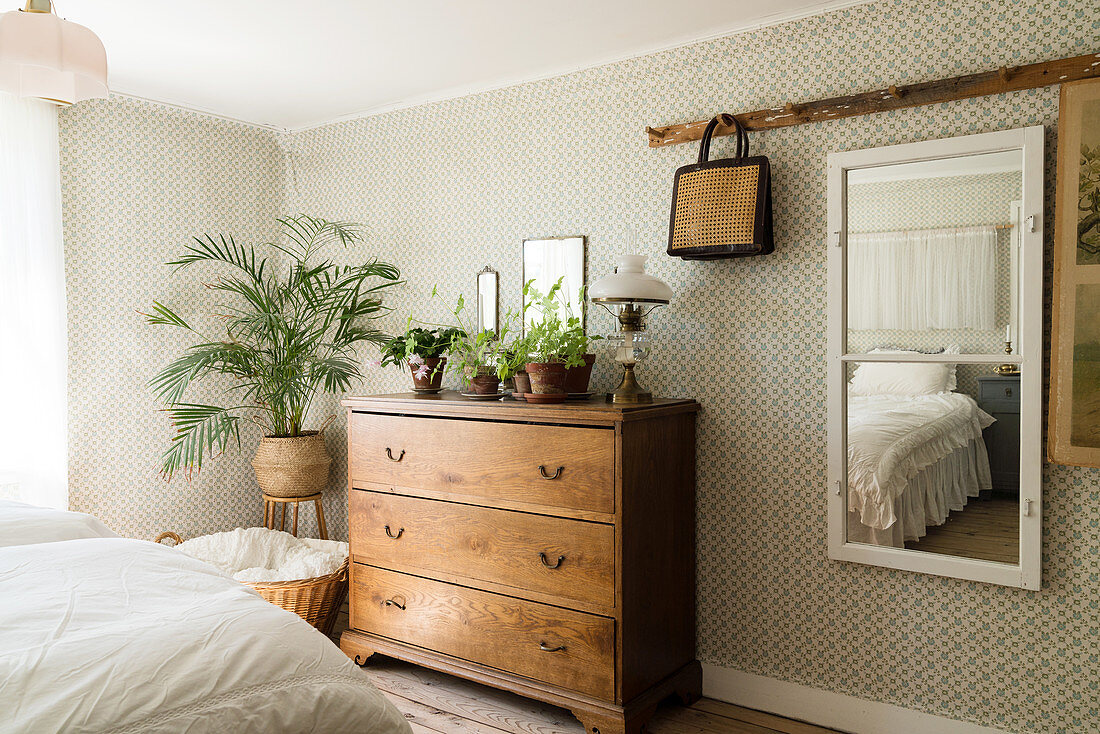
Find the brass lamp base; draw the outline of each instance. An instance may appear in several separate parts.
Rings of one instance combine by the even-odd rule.
[[[634,364],[624,364],[624,376],[619,386],[611,393],[607,394],[607,402],[622,404],[630,404],[653,403],[652,393],[642,390],[635,377],[634,370]]]

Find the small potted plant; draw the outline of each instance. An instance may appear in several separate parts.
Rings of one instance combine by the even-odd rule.
[[[428,329],[412,326],[413,321],[410,317],[406,330],[402,335],[392,338],[381,345],[381,365],[408,366],[411,371],[415,392],[436,393],[442,389],[442,380],[447,361],[445,353],[459,333],[459,329],[453,327]]]
[[[526,337],[522,337],[512,342],[508,347],[504,359],[500,365],[499,372],[502,380],[513,379],[515,386],[513,396],[517,399],[523,399],[525,394],[531,392],[531,387],[529,375],[526,371],[526,365],[529,360],[529,355]]]
[[[458,327],[435,324],[424,324],[450,330],[451,336],[445,350],[449,357],[446,369],[457,374],[464,388],[474,395],[498,395],[501,380],[508,370],[506,338],[510,331],[515,315],[510,312],[501,322],[498,335],[488,330],[478,331],[474,322],[466,307],[465,297],[460,294],[454,307],[447,307]],[[434,287],[432,293],[433,298],[441,298]]]
[[[566,387],[567,369],[581,367],[585,390],[592,362],[586,359],[588,345],[591,338],[584,334],[580,318],[570,312],[568,303],[561,297],[562,278],[544,296],[534,288],[532,280],[525,284],[524,289],[527,304],[537,303],[541,311],[541,320],[529,326],[525,339],[530,361],[525,366],[531,381],[531,395],[526,396],[529,402],[562,402],[567,399],[569,392]],[[580,379],[573,385],[579,386]],[[583,375],[586,367],[588,375]]]

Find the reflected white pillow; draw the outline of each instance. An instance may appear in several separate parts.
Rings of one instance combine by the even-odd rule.
[[[857,395],[874,395],[883,394],[906,395],[931,395],[947,391],[952,370],[950,365],[939,363],[868,363],[859,364],[850,383],[850,393]]]
[[[873,354],[882,353],[889,353],[900,354],[904,353],[917,354],[934,354],[938,353],[949,354],[961,354],[961,347],[957,344],[953,344],[934,350],[927,351],[885,348],[875,348],[869,352]],[[957,363],[950,363],[946,365],[949,371],[946,390],[954,392],[957,388]]]

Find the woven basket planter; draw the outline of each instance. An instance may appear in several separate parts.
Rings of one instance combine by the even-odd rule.
[[[332,461],[325,444],[323,435],[317,432],[307,432],[298,437],[276,437],[266,436],[262,438],[252,463],[259,486],[268,496],[284,498],[303,497],[322,492],[327,485]]]

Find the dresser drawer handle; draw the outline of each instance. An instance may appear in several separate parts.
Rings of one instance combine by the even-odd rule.
[[[1005,393],[1007,397],[1011,397],[1012,395],[1012,389],[1010,388],[1005,388]]]
[[[387,599],[385,602],[385,606],[393,606],[403,611],[406,610],[406,605],[393,599]]]
[[[540,642],[539,647],[540,650],[546,652],[556,652],[565,651],[566,647],[564,645],[560,645],[556,647],[550,647],[544,642]]]
[[[539,557],[541,561],[544,566],[550,569],[556,569],[560,567],[565,558],[565,555],[560,555],[557,559],[556,563],[552,565],[549,561],[545,552],[540,552]]]
[[[396,535],[392,534],[391,530],[389,525],[385,525],[384,528],[387,536],[392,539],[396,540],[400,538],[404,531],[403,527],[397,531]]]
[[[565,467],[559,466],[552,476],[546,473],[546,469],[544,465],[539,465],[538,469],[543,479],[550,480],[557,479],[561,474]]]
[[[387,457],[392,461],[396,462],[400,462],[405,454],[405,450],[401,450],[401,451],[397,458],[394,458],[392,454],[391,448],[387,447],[385,450]]]

